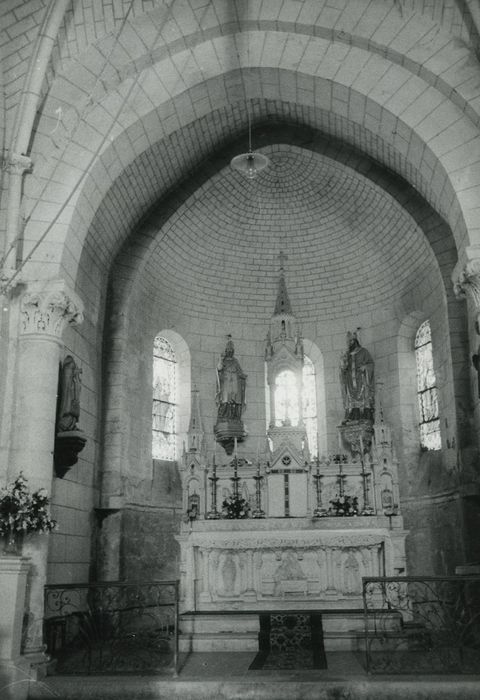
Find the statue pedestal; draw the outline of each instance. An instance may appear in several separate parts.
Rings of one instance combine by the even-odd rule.
[[[30,665],[26,659],[21,656],[21,642],[23,619],[25,608],[25,597],[27,576],[30,564],[29,559],[24,557],[0,555],[0,590],[2,596],[0,622],[0,686],[2,690],[2,698],[20,700],[27,697],[29,685],[28,681]]]
[[[372,421],[365,419],[348,420],[343,423],[337,428],[343,444],[347,446],[352,455],[362,455],[370,451],[374,430]]]
[[[224,447],[227,455],[232,455],[234,450],[235,438],[238,442],[242,442],[246,436],[246,432],[243,423],[240,419],[231,419],[219,420],[214,427],[215,440]]]

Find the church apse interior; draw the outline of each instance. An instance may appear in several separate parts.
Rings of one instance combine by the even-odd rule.
[[[50,534],[25,537],[23,551],[35,565],[27,589],[25,614],[30,626],[21,656],[43,653],[43,586],[111,581],[180,580],[180,613],[361,607],[361,576],[449,576],[480,561],[479,528],[479,174],[480,152],[478,91],[480,18],[469,3],[441,0],[442,14],[421,0],[337,2],[120,2],[49,2],[29,0],[5,12],[0,135],[3,147],[0,234],[3,240],[0,345],[0,486],[7,486],[22,472],[33,489],[46,488],[57,527]],[[266,156],[266,166],[250,178],[232,167],[232,158],[250,150]],[[44,68],[40,79],[21,37],[22,8],[28,21],[23,27]],[[245,503],[248,512],[234,515],[226,504],[231,499]],[[341,633],[327,631],[326,640],[341,645]],[[346,499],[355,499],[354,514],[342,512]]]

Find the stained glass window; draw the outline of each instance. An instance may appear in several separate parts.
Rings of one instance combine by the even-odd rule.
[[[169,342],[161,336],[157,336],[154,341],[153,364],[153,396],[152,419],[152,458],[162,460],[174,460],[176,456],[176,379],[177,365],[174,351]]]
[[[298,426],[300,415],[299,397],[294,372],[290,370],[284,370],[278,374],[275,380],[275,391],[274,395],[275,405],[275,422],[277,426],[287,425]],[[302,415],[306,430],[310,453],[313,455],[317,453],[317,411],[315,369],[313,362],[305,356],[302,377]]]
[[[430,324],[428,320],[419,327],[415,339],[415,347],[417,382],[417,391],[420,421],[420,443],[423,448],[429,450],[437,450],[441,449],[440,425],[438,403],[438,395],[436,385],[436,379],[433,364],[433,356]]]
[[[275,418],[277,426],[286,425],[297,426],[299,421],[299,411],[298,394],[295,376],[293,370],[284,370],[277,375],[275,381]]]

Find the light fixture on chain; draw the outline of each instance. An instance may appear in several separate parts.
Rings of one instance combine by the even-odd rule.
[[[234,157],[231,161],[231,167],[242,174],[248,179],[252,180],[256,178],[257,174],[263,170],[269,165],[269,161],[268,157],[261,153],[255,152],[252,149],[251,124],[250,113],[247,103],[248,127],[248,152]]]

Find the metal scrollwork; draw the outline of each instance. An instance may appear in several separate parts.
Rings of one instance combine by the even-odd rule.
[[[107,583],[76,585],[47,586],[45,592],[45,639],[48,652],[55,661],[53,668],[57,674],[150,673],[176,672],[178,653],[178,581],[141,583]]]
[[[363,578],[363,598],[365,617],[365,643],[367,670],[371,673],[477,673],[480,665],[480,577],[466,576],[434,577]]]

